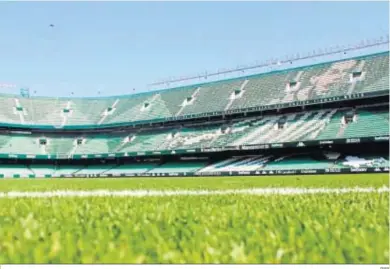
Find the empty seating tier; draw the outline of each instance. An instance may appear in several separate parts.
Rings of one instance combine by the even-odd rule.
[[[389,135],[389,112],[385,106],[373,107],[359,108],[355,111],[347,108],[338,110],[334,109],[328,109],[305,112],[249,118],[240,121],[199,125],[170,127],[156,130],[155,128],[141,129],[131,132],[90,134],[66,134],[61,135],[45,133],[45,135],[33,134],[12,134],[6,133],[0,134],[0,154],[33,154],[37,155],[44,154],[68,156],[72,155],[141,152],[150,151],[199,149],[203,148],[265,144],[334,139],[339,138],[357,138]],[[350,120],[345,119],[350,115]]]
[[[389,90],[389,57],[387,52],[351,59],[286,70],[272,72],[233,79],[159,91],[154,91],[118,97],[94,98],[71,98],[25,97],[0,94],[0,124],[14,124],[34,126],[49,126],[73,128],[83,126],[91,127],[107,124],[126,124],[145,121],[158,120],[180,116],[191,116],[195,117],[207,113],[221,113],[231,110],[242,110],[275,104],[285,104],[300,101],[309,101],[332,97],[340,97],[353,94],[385,92]]]

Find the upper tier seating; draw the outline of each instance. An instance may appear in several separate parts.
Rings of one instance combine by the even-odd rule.
[[[273,104],[289,103],[297,101],[303,101],[361,93],[370,93],[389,90],[389,55],[384,53],[358,58],[268,73],[233,79],[159,91],[149,92],[125,96],[101,98],[59,98],[33,97],[27,98],[18,96],[0,95],[0,123],[38,125],[48,125],[57,127],[76,126],[128,123],[149,120],[163,119],[170,117],[196,115],[240,109],[245,109]],[[296,135],[302,134],[298,130]]]
[[[4,95],[5,96],[0,95],[0,122],[13,123],[20,123],[20,117],[15,110],[16,105],[15,98],[17,97],[12,97]]]

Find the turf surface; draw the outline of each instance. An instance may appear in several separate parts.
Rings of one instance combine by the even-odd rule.
[[[304,176],[300,175],[292,176],[266,176],[254,177],[250,176],[232,177],[199,177],[191,178],[185,177],[163,178],[116,178],[112,179],[108,178],[92,179],[61,179],[57,178],[49,179],[0,179],[0,192],[15,191],[38,191],[61,190],[84,190],[103,189],[112,190],[135,189],[171,190],[186,189],[207,189],[211,190],[228,189],[240,189],[270,187],[293,187],[316,188],[326,187],[331,188],[354,187],[377,187],[388,186],[389,180],[387,174],[353,174],[351,175],[310,175]]]
[[[387,263],[389,259],[389,193],[351,193],[347,194],[318,194],[285,196],[277,195],[268,196],[240,195],[150,197],[28,198],[0,198],[0,263],[219,263]],[[188,178],[160,179],[100,179],[0,180],[0,192],[17,191],[28,191],[114,189],[167,189],[221,189],[274,187],[325,188],[375,187],[388,186],[388,174],[362,174],[356,175],[260,177]]]

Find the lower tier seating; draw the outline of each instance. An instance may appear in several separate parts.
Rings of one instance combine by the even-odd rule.
[[[389,161],[388,156],[367,156],[361,157],[348,155],[344,156],[338,153],[335,158],[330,158],[326,156],[330,154],[324,154],[320,159],[317,155],[315,159],[309,154],[305,154],[303,155],[296,155],[275,157],[271,156],[249,156],[233,157],[210,165],[198,171],[199,174],[203,173],[226,172],[259,171],[280,170],[278,171],[287,170],[304,170],[319,169],[342,168],[353,168],[374,167],[372,168],[380,167],[382,168],[389,167]]]
[[[389,168],[390,164],[389,157],[384,154],[373,155],[365,154],[343,154],[336,152],[326,152],[322,153],[314,152],[275,156],[269,155],[235,156],[218,161],[204,160],[189,160],[162,162],[140,162],[121,164],[110,163],[95,165],[59,165],[61,166],[36,164],[29,165],[13,164],[0,164],[0,178],[18,178],[72,176],[74,177],[88,175],[92,177],[98,175],[108,175],[119,176],[123,174],[144,174],[151,175],[155,174],[186,173],[194,173],[200,175],[206,175],[211,173],[242,172],[263,172],[276,171],[299,170],[329,169],[352,168]]]
[[[0,175],[3,175],[3,177],[8,178],[16,177],[27,178],[34,175],[34,172],[30,170],[27,166],[23,165],[13,164],[0,164]]]
[[[389,159],[383,156],[356,156],[351,155],[347,156],[343,159],[337,162],[337,167],[342,168],[366,168],[370,167],[373,168],[377,168],[389,167]]]
[[[154,168],[148,171],[150,173],[170,173],[189,172],[194,172],[202,168],[206,165],[206,163],[200,162],[177,162],[175,163],[167,163],[160,166]]]

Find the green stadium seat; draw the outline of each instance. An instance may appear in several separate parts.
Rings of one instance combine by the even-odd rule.
[[[198,115],[206,113],[220,113],[231,110],[246,109],[273,104],[285,104],[298,101],[307,101],[322,98],[339,97],[359,93],[372,93],[380,91],[384,92],[389,90],[389,54],[382,53],[352,59],[301,67],[290,70],[277,71],[233,79],[158,91],[116,97],[80,98],[20,97],[22,96],[0,94],[0,123],[38,125],[48,125],[57,127],[111,124],[127,124],[135,122],[160,119],[161,120],[169,117]],[[359,74],[358,79],[355,74]]]

